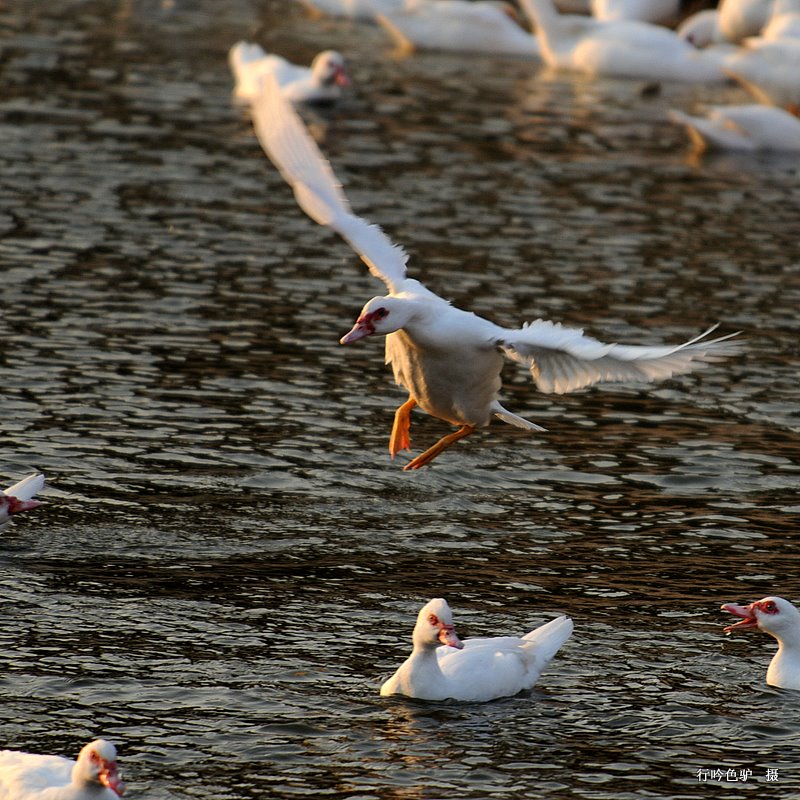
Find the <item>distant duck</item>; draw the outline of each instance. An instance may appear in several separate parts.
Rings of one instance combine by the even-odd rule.
[[[734,604],[724,604],[720,608],[743,619],[723,629],[728,633],[739,630],[749,630],[758,629],[774,637],[778,643],[778,651],[772,659],[766,674],[766,681],[769,685],[789,689],[800,689],[800,611],[788,601],[780,597],[770,596],[745,606]]]
[[[670,116],[674,121],[686,125],[693,141],[698,149],[715,149],[749,151],[791,151],[800,152],[800,119],[781,108],[757,104],[732,106],[713,106],[706,117],[693,116],[677,111],[671,111]]]
[[[748,90],[759,102],[784,107],[800,105],[800,39],[785,38],[777,40],[765,40],[760,38],[747,40],[737,52],[725,60],[724,71]]]
[[[719,44],[727,41],[719,27],[719,13],[717,9],[704,9],[693,14],[682,21],[676,28],[676,34],[698,48],[703,48],[715,44]]]
[[[738,43],[747,37],[758,35],[770,17],[774,0],[720,0],[718,8],[719,15],[718,19],[720,31],[728,41]]]
[[[573,625],[569,617],[561,616],[521,637],[472,638],[461,642],[455,632],[450,608],[443,598],[430,600],[419,612],[413,634],[413,649],[411,655],[381,687],[380,694],[386,696],[398,694],[423,700],[439,701],[448,699],[471,702],[483,702],[516,694],[533,686],[546,666],[572,633]]]
[[[637,20],[652,23],[666,23],[673,22],[678,15],[681,0],[590,0],[590,7],[592,15],[597,19],[606,21],[625,20]]]
[[[363,20],[367,21],[374,20],[378,14],[397,9],[402,7],[406,0],[301,0],[302,4],[312,13],[335,17],[342,17],[357,20]]]
[[[261,79],[268,74],[273,75],[285,96],[292,102],[324,102],[338,99],[342,88],[350,83],[343,56],[336,51],[328,50],[321,52],[314,58],[310,67],[298,66],[277,55],[266,53],[259,45],[240,41],[229,50],[229,64],[236,82],[234,96],[245,103],[254,100],[258,94]]]
[[[75,761],[59,756],[33,754],[10,750],[0,751],[0,800],[117,800],[124,792],[125,786],[119,775],[116,761],[117,755],[114,745],[102,738],[85,745]]]
[[[45,479],[42,474],[32,474],[0,492],[0,531],[5,529],[13,515],[36,508],[41,505],[40,501],[32,499],[44,487]]]
[[[490,0],[409,0],[403,7],[377,15],[377,20],[400,48],[407,51],[417,49],[478,52],[493,55],[539,58],[539,48],[536,37],[521,27],[515,18],[513,7]]]
[[[552,67],[581,72],[594,77],[614,77],[653,81],[713,82],[726,80],[724,74],[716,61],[681,38],[673,31],[660,26],[634,20],[606,21],[575,15],[559,15],[551,0],[522,0],[522,6],[535,23],[543,60]]]

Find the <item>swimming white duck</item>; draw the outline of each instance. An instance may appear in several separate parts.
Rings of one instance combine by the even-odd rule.
[[[760,32],[759,37],[766,40],[776,40],[786,38],[800,38],[800,0],[774,0],[771,16]]]
[[[44,487],[45,479],[42,474],[34,474],[28,476],[4,490],[0,492],[0,531],[4,530],[9,523],[11,517],[15,514],[34,509],[42,503],[32,498]]]
[[[604,76],[654,81],[712,82],[725,80],[725,76],[716,60],[667,28],[635,20],[602,21],[591,17],[558,14],[551,0],[521,0],[521,5],[534,21],[542,58],[550,66],[559,69],[578,71],[594,77]]]
[[[720,0],[718,7],[718,22],[720,30],[727,40],[737,44],[747,37],[757,35],[763,28],[770,16],[774,0]]]
[[[76,761],[58,756],[32,754],[16,751],[0,751],[0,800],[117,800],[124,793],[125,787],[118,772],[116,747],[106,740],[98,739],[83,747]]]
[[[492,0],[410,0],[401,8],[381,13],[376,18],[379,23],[390,35],[398,47],[406,51],[417,49],[478,52],[493,55],[539,58],[539,47],[535,36],[522,28],[511,13],[512,9]]]
[[[728,337],[706,340],[707,333],[678,346],[631,346],[602,343],[578,330],[540,319],[517,329],[505,328],[452,305],[406,275],[407,253],[391,242],[381,229],[353,215],[336,177],[302,123],[273,80],[268,79],[251,112],[261,146],[290,185],[301,208],[315,221],[337,231],[365,261],[371,273],[388,285],[389,295],[368,300],[350,332],[340,339],[345,345],[375,334],[386,336],[386,362],[392,365],[395,381],[409,392],[409,399],[397,409],[389,444],[391,456],[410,447],[410,413],[415,406],[459,428],[405,465],[406,470],[422,467],[455,442],[489,423],[493,416],[519,428],[541,432],[543,428],[505,409],[498,400],[504,356],[526,365],[541,392],[566,393],[603,381],[653,381],[688,371],[739,351],[739,345]]]
[[[666,23],[674,21],[678,14],[681,0],[590,0],[590,7],[592,15],[598,20],[638,20],[651,23]]]
[[[261,79],[268,74],[273,75],[287,98],[293,102],[326,102],[338,99],[342,88],[350,83],[343,56],[338,52],[331,50],[322,51],[315,56],[310,67],[298,66],[275,54],[267,54],[259,45],[241,41],[230,48],[228,58],[236,83],[233,96],[244,102],[250,102],[257,96]]]
[[[790,689],[800,689],[800,611],[788,601],[780,597],[770,596],[745,606],[734,604],[724,604],[720,608],[742,618],[741,621],[726,627],[725,632],[758,629],[774,637],[778,642],[778,651],[772,659],[767,671],[766,678],[767,683],[773,686]]]
[[[759,102],[784,107],[800,105],[800,39],[788,38],[773,40],[755,38],[746,40],[736,53],[726,59],[724,71],[750,92]]]
[[[717,9],[703,9],[684,19],[676,28],[676,34],[698,48],[703,48],[709,45],[722,43],[727,41],[719,27],[719,13]]]
[[[302,4],[313,13],[336,17],[342,17],[357,20],[370,21],[375,19],[378,14],[397,9],[402,7],[406,0],[301,0]]]
[[[800,151],[800,119],[783,109],[757,104],[709,107],[707,117],[693,116],[674,110],[669,113],[674,121],[686,125],[693,142],[699,150],[712,149],[751,151]]]
[[[573,623],[569,617],[561,616],[521,637],[472,638],[461,642],[455,632],[450,608],[444,599],[438,598],[430,601],[420,610],[413,633],[413,649],[411,655],[381,687],[380,694],[386,696],[397,694],[419,699],[436,701],[448,699],[471,702],[483,702],[516,694],[533,686],[546,666],[572,633]]]

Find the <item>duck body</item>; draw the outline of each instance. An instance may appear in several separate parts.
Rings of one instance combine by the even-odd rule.
[[[402,50],[424,49],[433,50],[478,52],[490,55],[539,58],[539,48],[536,37],[525,30],[494,0],[410,0],[403,7],[382,12],[376,19]]]
[[[235,44],[229,51],[229,64],[235,79],[234,97],[240,102],[251,102],[257,97],[262,80],[269,74],[273,77],[286,97],[293,103],[332,102],[340,97],[342,87],[350,84],[343,57],[337,51],[327,50],[317,54],[309,67],[295,65],[277,54],[267,54],[259,45],[242,41]]]
[[[747,89],[759,102],[784,107],[800,104],[800,39],[788,38],[772,40],[758,38],[747,40],[740,49],[725,60],[725,72]]]
[[[800,119],[783,109],[757,104],[724,107],[711,106],[706,117],[693,116],[676,111],[669,112],[672,119],[686,125],[697,148],[748,151],[769,151],[800,152]]]
[[[401,8],[406,0],[300,0],[312,13],[335,17],[341,17],[355,20],[370,21],[374,20],[378,14]]]
[[[469,702],[482,702],[513,695],[532,687],[560,647],[567,641],[573,630],[572,620],[565,616],[553,620],[522,637],[496,637],[468,639],[461,642],[455,634],[450,609],[442,598],[432,600],[420,610],[414,630],[412,654],[381,687],[381,696],[400,695],[429,701],[453,700]]]
[[[117,800],[124,792],[125,786],[118,774],[115,746],[106,740],[98,739],[86,745],[81,751],[76,761],[58,756],[33,754],[8,750],[0,751],[0,800]]]
[[[745,606],[734,604],[725,604],[720,608],[742,618],[741,621],[726,627],[725,632],[757,629],[774,637],[778,643],[778,649],[771,661],[766,674],[766,682],[770,685],[787,689],[800,690],[800,611],[789,601],[777,596],[770,596]]]
[[[627,19],[644,21],[650,23],[664,23],[672,21],[678,14],[680,4],[679,0],[590,0],[590,7],[592,15],[597,19],[610,21]]]
[[[594,77],[601,76],[655,81],[666,80],[685,82],[716,82],[725,80],[725,76],[717,62],[669,29],[636,20],[604,21],[577,15],[559,15],[550,0],[522,0],[523,6],[535,22],[543,60],[551,66],[560,69],[578,71]]]

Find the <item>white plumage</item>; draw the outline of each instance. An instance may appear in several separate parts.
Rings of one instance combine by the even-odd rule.
[[[373,334],[386,334],[386,361],[392,366],[396,382],[408,390],[410,399],[397,410],[389,446],[392,456],[410,447],[410,412],[415,406],[460,428],[408,463],[404,469],[423,467],[451,444],[490,422],[492,415],[521,428],[542,431],[541,427],[506,410],[498,401],[504,355],[527,366],[541,391],[565,393],[602,381],[651,381],[666,378],[738,352],[738,344],[726,337],[710,340],[704,338],[709,332],[678,346],[650,346],[604,344],[580,331],[541,319],[517,329],[504,328],[464,310],[458,309],[406,275],[407,254],[388,239],[381,229],[354,215],[334,174],[289,103],[285,101],[274,81],[267,80],[252,109],[258,140],[293,190],[300,206],[312,219],[337,231],[365,261],[371,273],[387,285],[390,295],[373,298],[365,304],[352,330],[340,340],[344,345]]]
[[[267,75],[272,75],[288,99],[293,102],[326,102],[335,100],[340,96],[342,87],[350,84],[343,56],[335,50],[322,51],[315,56],[310,67],[295,65],[278,55],[266,53],[259,45],[242,41],[232,46],[228,55],[229,65],[235,79],[234,97],[241,101],[248,102],[254,100],[258,93],[261,80]]]
[[[603,76],[642,80],[694,82],[720,82],[726,79],[716,60],[670,30],[663,27],[636,20],[599,20],[592,17],[559,14],[551,0],[521,0],[521,4],[527,14],[534,20],[542,58],[549,65],[557,69],[576,71],[594,77]]]
[[[40,501],[34,500],[33,496],[44,488],[45,478],[40,474],[32,474],[0,492],[0,531],[4,530],[13,515],[19,513],[33,509],[41,505]]]
[[[800,151],[800,119],[787,111],[776,107],[755,104],[734,106],[712,106],[705,117],[692,116],[679,111],[670,111],[672,120],[686,125],[697,148],[748,151]]]
[[[559,617],[521,637],[512,636],[468,639],[462,643],[456,635],[449,606],[444,599],[438,598],[430,601],[420,610],[413,634],[413,649],[411,655],[381,687],[380,694],[386,696],[397,694],[419,699],[435,701],[449,699],[471,702],[483,702],[516,694],[533,686],[546,666],[572,633],[573,625],[568,616]]]
[[[33,754],[10,750],[0,751],[0,800],[117,800],[124,792],[125,786],[119,775],[116,761],[117,755],[114,745],[106,740],[98,739],[83,747],[76,761],[58,756]]]
[[[539,48],[536,37],[522,28],[504,6],[494,0],[409,0],[403,7],[393,10],[387,10],[377,16],[377,20],[402,50],[420,49],[477,52],[496,55],[538,58]]]

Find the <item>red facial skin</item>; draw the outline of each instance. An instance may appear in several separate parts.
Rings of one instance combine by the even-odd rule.
[[[444,645],[458,649],[462,649],[463,645],[455,633],[454,626],[446,624],[440,621],[436,615],[432,614],[427,619],[432,626],[439,628],[438,639]]]
[[[340,344],[349,344],[371,335],[375,334],[375,322],[385,318],[389,313],[386,309],[381,307],[373,311],[360,316],[351,330],[340,339]]]

